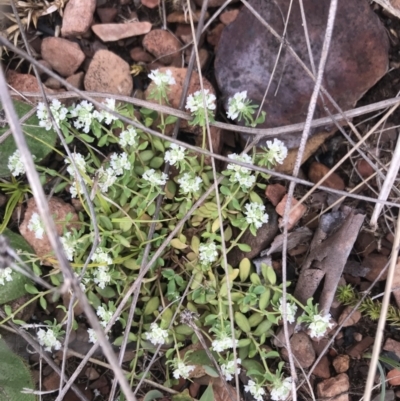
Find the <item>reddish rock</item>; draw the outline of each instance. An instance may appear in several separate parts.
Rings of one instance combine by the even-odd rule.
[[[50,374],[43,379],[43,386],[46,391],[50,391],[58,389],[60,385],[60,376],[54,371],[53,370]]]
[[[356,359],[360,359],[365,351],[374,343],[374,338],[368,336],[363,338],[360,342],[351,347],[350,349],[346,350],[347,355],[348,355],[352,358]]]
[[[316,366],[312,373],[316,376],[320,378],[327,379],[331,377],[330,370],[330,363],[328,358],[325,354],[321,359]]]
[[[219,18],[221,22],[225,25],[227,25],[231,23],[237,18],[239,11],[238,9],[234,9],[232,10],[223,12],[220,16]]]
[[[387,374],[387,378],[390,385],[395,386],[399,386],[400,384],[400,369],[391,369]]]
[[[302,332],[298,332],[293,335],[290,340],[291,349],[293,353],[295,360],[296,366],[300,366],[303,368],[308,368],[312,365],[316,358],[314,349],[311,341],[309,337],[306,333]],[[284,360],[288,361],[288,354],[286,348],[282,348],[282,356]]]
[[[354,308],[351,306],[346,306],[346,307],[341,314],[339,318],[338,323],[340,326],[343,322],[343,326],[343,327],[347,327],[355,325],[361,318],[362,317],[361,312],[357,310],[353,311]],[[350,318],[344,323],[344,320],[348,317],[350,313],[352,313]]]
[[[331,398],[342,394],[348,391],[350,386],[349,382],[349,378],[346,373],[342,373],[337,376],[323,381],[317,385],[317,394],[319,398]]]
[[[6,75],[8,84],[17,91],[22,93],[23,92],[29,92],[38,93],[40,92],[39,85],[37,79],[33,75],[27,74],[21,74],[16,72],[12,70],[9,70]],[[51,94],[56,92],[49,88],[44,87],[45,92]],[[17,96],[14,92],[13,98],[23,100],[25,99],[23,97]]]
[[[99,17],[100,21],[104,24],[108,24],[114,22],[115,19],[118,13],[118,12],[117,8],[113,7],[108,7],[106,8],[97,8],[96,12]]]
[[[207,41],[211,46],[216,47],[217,47],[221,37],[223,29],[224,29],[225,25],[221,23],[220,23],[207,34]]]
[[[369,177],[375,173],[375,171],[366,160],[362,159],[356,163],[356,167],[361,177],[365,178],[365,179]]]
[[[154,58],[141,47],[135,47],[130,50],[130,56],[135,62],[139,62],[150,63],[153,59]]]
[[[148,8],[152,9],[158,7],[160,3],[160,0],[141,0],[142,5]]]
[[[97,24],[92,26],[93,32],[104,42],[110,42],[131,37],[143,35],[151,31],[152,24],[148,22],[140,22],[136,21],[134,22],[126,23],[104,24]]]
[[[398,358],[400,358],[400,342],[394,340],[390,338],[388,338],[385,343],[383,347],[383,350],[395,353]]]
[[[273,206],[277,206],[282,199],[283,197],[286,193],[286,189],[283,185],[279,184],[272,184],[268,185],[265,191],[265,195],[267,199],[271,202]]]
[[[199,49],[199,55],[200,69],[203,70],[208,61],[210,56],[208,51],[204,48],[200,48],[202,49]],[[187,54],[185,58],[186,63],[189,63],[190,58],[190,54]]]
[[[90,64],[84,79],[84,85],[86,90],[118,94],[126,96],[131,95],[133,85],[129,64],[115,54],[107,50],[100,50],[96,52],[94,57]]]
[[[79,0],[69,0],[65,7],[63,15],[61,32],[62,36],[66,37],[73,36],[80,36],[88,31],[92,22],[95,9],[96,5],[96,0],[87,0],[83,1]]]
[[[179,11],[175,11],[167,15],[167,22],[169,23],[173,23],[190,24],[190,20],[188,15],[183,12]],[[192,17],[194,22],[198,22],[200,18],[201,12],[201,10],[196,10],[193,14],[192,12]],[[205,22],[209,17],[209,13],[207,12],[206,12],[204,18]]]
[[[83,86],[84,72],[79,72],[77,73],[72,75],[67,78],[66,79],[67,82],[75,87],[82,90]]]
[[[180,55],[180,50],[182,46],[178,39],[174,37],[171,33],[165,30],[155,29],[150,32],[144,37],[143,41],[143,45],[146,50],[150,53],[154,55],[157,59],[160,58],[160,61],[166,65],[171,64],[176,57]]]
[[[378,243],[373,233],[365,231],[361,231],[358,236],[354,246],[358,254],[362,256],[363,257],[365,257],[371,253],[378,249]]]
[[[66,77],[75,73],[84,60],[85,56],[78,44],[62,38],[52,37],[47,37],[42,42],[41,53],[44,60],[45,60],[51,65],[52,69],[59,73],[61,76]]]
[[[223,5],[225,2],[225,0],[209,0],[207,5],[208,5],[209,8],[219,7]],[[197,4],[200,8],[202,5],[204,0],[195,0],[196,6]],[[232,1],[232,3],[235,2],[237,1]]]
[[[51,77],[49,77],[44,83],[44,85],[48,88],[56,90],[58,90],[61,88],[61,84],[59,80],[55,78]]]
[[[387,264],[389,259],[385,256],[378,254],[370,254],[362,261],[362,267],[369,269],[369,270],[365,277],[367,280],[371,282],[375,280]],[[387,276],[387,268],[386,271],[380,276],[379,281],[386,280]]]
[[[289,214],[288,225],[288,230],[291,230],[297,223],[305,213],[308,209],[302,204],[298,205],[294,210],[294,208],[298,203],[297,199],[292,198],[291,206],[291,210]],[[281,201],[276,207],[275,209],[277,213],[281,216],[285,215],[284,214],[287,201],[288,195],[285,195]],[[283,219],[279,219],[281,227],[283,223]]]
[[[344,373],[347,371],[348,371],[350,363],[350,357],[347,355],[338,355],[333,361],[333,363],[332,363],[335,370],[338,374],[340,373]]]
[[[45,67],[51,70],[52,70],[51,64],[46,61],[42,59],[43,60],[38,60],[39,63]],[[47,73],[43,71],[39,68],[38,67],[39,74],[43,80],[44,79],[48,77]]]
[[[66,394],[63,401],[81,401],[81,399],[74,391],[70,389]],[[77,384],[77,386],[86,397],[89,401],[91,401],[93,398],[93,394],[89,388],[88,390],[84,384]]]
[[[309,169],[308,176],[311,182],[315,183],[319,182],[322,178],[330,172],[329,168],[321,163],[313,162]],[[325,180],[323,181],[321,185],[334,189],[340,190],[344,190],[345,186],[344,181],[334,172]]]
[[[399,259],[398,257],[397,262],[395,269],[393,281],[392,285],[393,293],[398,308],[400,308],[400,257]]]

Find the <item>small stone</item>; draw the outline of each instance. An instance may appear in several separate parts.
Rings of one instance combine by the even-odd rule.
[[[150,63],[153,59],[154,58],[141,47],[135,47],[130,50],[130,56],[135,62],[139,62]]]
[[[315,183],[319,182],[322,178],[330,172],[329,168],[321,163],[317,162],[313,162],[309,169],[308,176],[311,182]],[[340,190],[344,190],[345,184],[341,177],[334,172],[324,181],[323,181],[321,185],[334,189]]]
[[[225,2],[225,0],[209,0],[207,5],[209,9],[210,8],[213,8],[222,6]],[[196,5],[197,5],[201,7],[203,3],[204,0],[195,0]]]
[[[96,24],[91,27],[94,33],[104,42],[109,42],[118,41],[118,40],[146,34],[151,31],[152,24],[148,22],[140,22],[136,21],[128,23],[100,24]]]
[[[332,363],[335,370],[338,374],[340,373],[344,373],[347,371],[348,371],[350,363],[350,357],[347,355],[338,355],[333,361],[333,363]]]
[[[78,44],[62,38],[53,37],[49,37],[42,40],[41,54],[44,60],[45,60],[51,65],[54,70],[64,77],[74,74],[84,60],[85,56]]]
[[[225,25],[227,25],[231,23],[235,20],[238,15],[239,11],[238,9],[234,9],[222,13],[219,18],[221,22]]]
[[[51,70],[52,70],[51,64],[47,62],[48,61],[41,59],[43,60],[38,60],[38,64],[39,63],[45,67]],[[47,73],[43,71],[39,68],[38,67],[39,74],[43,80],[44,79],[48,77]]]
[[[316,366],[312,373],[316,376],[320,378],[327,379],[331,377],[330,370],[330,363],[328,358],[325,354],[321,359]]]
[[[61,84],[59,80],[55,78],[51,77],[49,77],[44,83],[45,86],[51,89],[57,90],[61,88]]]
[[[303,204],[298,205],[294,210],[294,208],[298,203],[297,199],[292,198],[291,207],[291,209],[288,220],[288,230],[291,230],[297,223],[300,220],[307,210],[306,206]],[[285,195],[278,205],[277,205],[275,209],[277,213],[281,216],[283,216],[285,211],[286,203],[289,195]],[[280,225],[282,228],[283,219],[280,219]]]
[[[175,23],[190,24],[190,19],[188,15],[182,12],[178,11],[174,11],[167,16],[167,22],[171,23]],[[192,14],[193,20],[195,23],[199,21],[201,13],[201,10],[197,10],[193,13]],[[209,13],[207,11],[205,14],[204,20],[206,21],[209,17]]]
[[[160,3],[160,0],[141,0],[142,5],[148,8],[152,9],[158,7]]]
[[[90,380],[97,380],[100,376],[100,375],[95,368],[91,367],[89,367],[85,370],[85,374],[89,381]]]
[[[388,351],[395,353],[398,358],[400,358],[400,342],[394,340],[390,338],[388,338],[385,343],[383,347],[383,350]]]
[[[338,324],[341,325],[350,313],[352,313],[351,317],[343,324],[343,327],[347,327],[355,325],[361,318],[362,316],[361,312],[357,310],[353,311],[354,308],[351,306],[346,306],[346,307],[341,314],[338,321]]]
[[[400,384],[400,370],[398,369],[391,369],[387,374],[387,378],[390,385],[395,386],[399,386]]]
[[[211,46],[216,47],[217,47],[221,37],[223,29],[224,29],[225,25],[221,23],[220,23],[207,34],[207,41]]]
[[[363,338],[362,334],[357,332],[358,333],[354,333],[353,335],[354,339],[356,342],[360,342]]]
[[[346,350],[347,355],[348,355],[352,358],[356,359],[360,359],[367,348],[368,349],[374,342],[374,338],[368,336],[363,338],[360,342],[354,345],[350,348]]]
[[[347,374],[341,373],[335,377],[325,380],[317,385],[317,393],[318,397],[323,398],[331,398],[339,395],[348,391],[350,386],[349,382],[349,378]]]
[[[96,12],[99,17],[100,21],[104,24],[108,24],[114,22],[115,19],[118,13],[118,12],[117,8],[113,7],[107,7],[105,8],[97,8]]]
[[[356,163],[356,167],[358,171],[361,176],[362,177],[366,179],[375,173],[375,170],[369,164],[366,160],[362,159]]]
[[[302,332],[298,332],[293,335],[290,340],[291,349],[295,360],[296,366],[299,366],[303,368],[308,368],[312,365],[315,360],[315,352],[311,341],[309,337],[306,333]],[[286,348],[283,348],[281,352],[284,360],[288,361],[288,354]]]
[[[356,250],[358,254],[364,257],[368,256],[371,253],[378,249],[378,243],[373,233],[364,231],[361,231],[358,236],[356,241],[354,245]]]
[[[199,57],[200,67],[202,71],[209,59],[209,54],[207,50],[203,48],[200,48],[198,54],[199,52]],[[185,58],[186,63],[189,63],[190,58],[190,54],[187,54],[187,56]],[[196,65],[197,67],[197,64]]]
[[[58,389],[60,385],[60,376],[54,371],[53,370],[50,374],[43,379],[43,386],[46,391],[50,391]]]
[[[39,85],[37,80],[35,76],[28,74],[21,74],[16,72],[10,69],[7,73],[7,81],[9,85],[19,92],[40,92]],[[53,89],[45,88],[45,93],[54,93]]]
[[[397,306],[400,308],[400,288],[399,290],[400,284],[400,258],[398,258],[397,261],[394,273],[394,276],[392,285],[393,295],[394,295]]]
[[[128,96],[131,94],[133,87],[132,76],[131,78],[129,64],[115,54],[107,50],[98,50],[90,64],[84,80],[84,85],[86,90],[110,93]]]
[[[63,37],[76,36],[80,36],[88,31],[92,22],[95,9],[96,5],[96,0],[87,0],[83,1],[79,0],[69,0],[65,7],[63,15],[61,33]]]
[[[72,75],[66,78],[66,81],[73,86],[79,89],[82,89],[83,87],[84,72],[79,72],[77,73]]]
[[[378,276],[388,263],[388,259],[386,256],[378,254],[370,254],[362,261],[362,267],[369,269],[365,277],[368,281],[373,282]],[[378,281],[386,280],[387,276],[387,269],[380,277]]]
[[[156,29],[151,31],[144,37],[143,41],[143,45],[146,50],[150,53],[154,55],[157,59],[160,58],[160,61],[166,65],[171,64],[176,57],[180,55],[181,44],[178,39],[174,37],[171,33],[165,30]]]
[[[80,401],[81,399],[71,388],[66,394],[63,400],[64,401]],[[89,388],[88,390],[84,384],[77,384],[77,386],[86,397],[89,401],[93,399],[93,394]]]
[[[272,184],[268,185],[265,191],[265,195],[267,199],[271,202],[273,206],[277,206],[282,199],[283,197],[286,193],[286,189],[283,185],[279,184]]]

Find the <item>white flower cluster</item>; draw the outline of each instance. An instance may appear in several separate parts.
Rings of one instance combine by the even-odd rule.
[[[161,345],[165,344],[165,342],[168,336],[168,331],[161,328],[155,323],[151,323],[150,327],[150,331],[145,333],[145,338],[150,341],[153,345]]]
[[[119,119],[107,111],[103,110],[99,111],[95,110],[93,113],[93,117],[97,119],[100,123],[104,121],[106,125],[111,125],[112,122]],[[115,105],[115,99],[109,98],[107,98],[103,104],[111,110],[114,111],[116,110]]]
[[[95,271],[93,281],[97,284],[99,288],[104,289],[111,281],[111,275],[109,272],[109,267],[107,266],[99,266]]]
[[[34,212],[31,217],[30,219],[27,227],[29,231],[33,231],[35,235],[35,238],[39,239],[43,239],[44,229],[43,224],[38,214],[39,213]]]
[[[166,184],[168,177],[165,173],[157,172],[153,169],[149,169],[143,173],[142,178],[150,183],[155,186],[162,186]]]
[[[5,281],[7,281],[8,282],[13,280],[12,275],[12,269],[9,267],[7,267],[3,269],[0,269],[0,285],[5,285]]]
[[[82,128],[83,132],[88,133],[94,117],[93,112],[94,106],[90,103],[83,99],[80,104],[76,105],[76,107],[71,110],[71,116],[75,118],[74,124],[75,128],[80,129]]]
[[[188,96],[187,101],[185,108],[191,111],[191,113],[195,113],[200,110],[204,109],[203,97],[205,101],[206,109],[212,111],[216,109],[216,106],[215,102],[216,98],[214,94],[210,94],[208,89],[204,89],[204,97],[200,90],[195,92],[195,93]]]
[[[13,176],[16,177],[18,176],[26,173],[25,167],[21,159],[21,155],[19,150],[18,149],[9,157],[7,166]]]
[[[161,72],[157,69],[156,70],[152,70],[150,74],[148,74],[148,77],[154,82],[156,86],[160,87],[168,85],[173,85],[177,83],[172,75],[172,74],[171,70],[167,69],[165,73]]]
[[[177,181],[180,185],[180,189],[181,193],[186,194],[195,193],[199,191],[201,183],[203,182],[201,178],[197,176],[195,176],[191,173],[184,173],[182,177],[177,180]]]
[[[99,306],[96,311],[97,316],[101,319],[101,320],[100,324],[104,327],[108,326],[107,325],[110,321],[112,317],[114,312],[110,309],[111,310],[107,310],[107,307],[101,306]],[[116,319],[119,320],[119,318]]]
[[[125,170],[129,171],[131,168],[131,164],[128,159],[128,154],[126,153],[122,153],[118,155],[119,154],[115,153],[111,155],[111,159],[110,164],[112,169],[113,169],[116,176],[119,176],[123,174],[123,170]]]
[[[93,344],[97,342],[97,336],[95,332],[92,328],[89,328],[87,331],[89,335],[89,339],[88,341],[89,343],[93,343]],[[106,335],[106,338],[109,339],[109,337],[110,336]]]
[[[184,379],[188,379],[189,377],[190,372],[194,370],[195,368],[195,366],[191,365],[187,365],[182,361],[180,360],[175,363],[175,369],[173,373],[173,375],[175,379],[179,379],[179,377],[182,377]]]
[[[288,153],[288,149],[287,148],[283,142],[275,138],[274,137],[274,141],[267,141],[266,143],[269,150],[269,152],[268,152],[271,163],[276,164],[278,164],[276,163],[282,164],[285,159],[286,158]]]
[[[185,157],[185,148],[174,143],[171,143],[170,146],[171,150],[166,151],[165,154],[164,158],[165,162],[166,162],[173,166],[184,159]]]
[[[69,261],[73,261],[73,257],[75,252],[76,242],[71,233],[72,232],[67,232],[67,233],[63,235],[60,239],[64,249],[64,251]]]
[[[37,335],[40,345],[44,347],[45,351],[49,351],[50,352],[54,347],[54,350],[58,350],[62,347],[60,341],[58,341],[53,329],[49,328],[45,329],[47,330],[40,329],[38,330]]]
[[[317,314],[313,315],[312,320],[308,327],[310,331],[310,336],[315,338],[319,338],[325,335],[326,331],[332,327],[333,327],[334,323],[330,321],[332,316],[328,313],[327,315],[323,316],[319,314]]]
[[[231,163],[227,165],[227,169],[234,171],[230,178],[230,182],[238,183],[241,187],[246,189],[250,188],[254,185],[255,181],[255,176],[251,174],[251,169],[235,164]],[[227,158],[238,161],[250,164],[253,164],[252,160],[250,156],[246,154],[241,155],[235,154],[230,154]]]
[[[113,261],[111,257],[109,255],[106,249],[101,247],[98,247],[95,251],[91,258],[91,260],[98,264],[102,266],[106,266],[113,263]]]
[[[244,386],[244,390],[252,395],[256,401],[262,401],[263,399],[263,395],[265,395],[265,389],[263,388],[258,384],[251,380],[249,380],[247,385]]]
[[[297,305],[289,302],[287,302],[286,305],[286,318],[289,323],[294,323],[295,319],[295,316],[298,308]],[[283,307],[282,298],[280,298],[279,303],[279,310],[283,317]]]
[[[253,224],[257,229],[259,228],[264,224],[268,222],[269,218],[268,214],[264,213],[265,209],[265,205],[254,202],[252,202],[245,205],[245,209],[246,221],[249,224]]]
[[[136,130],[133,126],[129,125],[126,130],[122,131],[119,137],[119,145],[124,148],[129,145],[130,146],[136,146],[137,144],[137,135],[138,135]]]
[[[114,170],[110,167],[104,169],[102,165],[98,171],[98,188],[99,186],[101,192],[106,193],[107,193],[108,189],[114,184],[117,179],[117,177]]]
[[[291,390],[292,382],[292,378],[285,378],[284,380],[279,382],[280,383],[274,383],[271,390],[271,399],[275,401],[285,401],[288,396]]]
[[[79,153],[72,153],[72,158],[74,162],[80,173],[82,173],[82,174],[86,173],[86,162],[83,155]],[[69,164],[68,168],[67,166],[67,171],[71,176],[75,176],[75,169],[71,162],[70,158],[66,158],[65,161],[66,164]]]
[[[234,95],[233,97],[229,98],[228,103],[228,108],[227,117],[233,120],[235,120],[240,114],[241,113],[246,110],[247,106],[246,103],[247,95],[247,91],[242,91],[244,92],[239,92]]]
[[[58,127],[60,127],[60,123],[65,120],[66,120],[68,111],[61,103],[58,99],[53,99],[49,107],[53,115],[55,121]],[[48,112],[44,103],[40,102],[39,101],[36,114],[39,120],[39,126],[44,127],[48,132],[52,127],[52,122]]]
[[[217,352],[222,352],[233,347],[238,345],[238,341],[237,339],[233,339],[231,336],[224,332],[218,334],[216,339],[212,341],[212,349]]]
[[[200,244],[199,249],[199,259],[203,265],[207,265],[212,263],[216,261],[218,257],[218,254],[217,247],[214,242],[209,242],[211,243],[204,244]]]
[[[221,364],[221,370],[225,377],[228,381],[233,379],[234,374],[240,374],[240,367],[237,366],[241,363],[241,359],[237,357],[236,362],[236,373],[235,370],[235,360],[228,361],[226,364]]]

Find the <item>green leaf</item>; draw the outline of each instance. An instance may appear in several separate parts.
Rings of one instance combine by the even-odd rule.
[[[238,342],[238,348],[241,348],[249,346],[251,342],[251,339],[247,338],[243,339],[240,339]]]
[[[149,165],[151,168],[155,169],[159,169],[164,163],[164,159],[161,157],[154,157],[151,161]]]
[[[251,247],[247,244],[239,243],[237,245],[239,249],[243,252],[249,252],[251,251]]]
[[[253,359],[244,359],[241,364],[247,371],[247,373],[250,377],[255,378],[262,380],[264,375],[265,370],[263,366],[257,361]]]
[[[200,399],[200,401],[214,401],[214,394],[212,384],[209,384],[207,388],[204,392]]]
[[[47,302],[46,300],[43,296],[39,298],[39,301],[41,306],[43,310],[46,310],[47,308]]]
[[[213,367],[206,365],[205,364],[204,369],[206,374],[211,377],[219,377],[219,374]]]
[[[28,284],[30,283],[26,284],[25,283],[25,288],[26,292],[28,292],[30,294],[34,295],[39,293],[38,289],[32,284]]]
[[[177,238],[175,238],[171,240],[170,243],[171,246],[176,249],[182,250],[188,247],[188,246],[189,245],[185,244]]]
[[[116,294],[115,290],[112,287],[108,286],[103,289],[97,286],[96,289],[96,290],[102,297],[107,298],[113,298]]]
[[[263,204],[263,202],[259,195],[255,192],[253,191],[251,192],[250,192],[249,196],[251,201],[256,203]]]
[[[151,315],[153,312],[157,310],[160,304],[160,301],[159,297],[152,297],[146,304],[145,309],[143,313],[146,317],[146,315]]]
[[[235,312],[235,322],[244,333],[249,333],[251,332],[251,328],[247,318],[241,313],[239,312]]]
[[[243,258],[239,265],[239,270],[240,280],[243,284],[246,281],[250,273],[251,267],[251,263],[249,259],[247,258]]]
[[[261,270],[264,277],[271,285],[275,285],[277,279],[276,274],[272,266],[267,266],[266,264],[262,263],[261,266]]]
[[[80,133],[79,136],[82,140],[88,143],[93,143],[95,139],[89,135]]]
[[[158,398],[161,398],[165,395],[158,390],[149,390],[151,391],[147,392],[143,399],[143,401],[152,401]]]
[[[169,115],[165,120],[165,125],[167,125],[175,123],[177,121],[177,117]]]
[[[271,292],[269,288],[266,288],[266,291],[262,294],[261,294],[259,302],[259,309],[263,311],[264,310],[266,310],[269,305],[270,301],[270,296]]]
[[[251,327],[253,327],[257,326],[263,321],[264,317],[261,313],[254,313],[249,317],[248,321]]]

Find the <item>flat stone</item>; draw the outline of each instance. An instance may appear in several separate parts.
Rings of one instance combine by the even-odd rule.
[[[323,381],[317,385],[317,393],[318,397],[325,398],[331,398],[339,395],[348,391],[350,386],[348,374],[342,373],[334,377]]]
[[[49,37],[42,40],[41,54],[43,59],[47,61],[55,71],[59,73],[62,77],[67,77],[75,73],[85,59],[85,55],[77,43],[72,42],[66,39],[57,37]]]
[[[358,236],[354,246],[358,254],[364,257],[368,256],[371,253],[378,249],[378,243],[373,233],[365,231],[361,231]]]
[[[171,23],[175,23],[190,24],[190,19],[188,15],[183,12],[179,11],[175,11],[168,14],[167,18],[167,22]],[[198,22],[200,18],[201,12],[201,10],[197,10],[192,14],[193,20],[194,22]],[[205,22],[209,17],[209,13],[207,12],[206,12],[204,18]]]
[[[321,359],[316,366],[312,373],[316,376],[320,378],[327,379],[331,377],[330,370],[330,363],[328,358],[325,354]]]
[[[338,355],[333,361],[332,363],[334,368],[337,373],[344,373],[348,371],[350,363],[350,357],[347,355]]]
[[[207,5],[209,9],[210,8],[219,7],[223,5],[225,2],[225,0],[209,0]],[[195,0],[196,5],[197,5],[201,7],[203,3],[204,0]],[[235,0],[231,2],[233,3],[237,1]]]
[[[319,182],[322,178],[330,172],[330,168],[321,163],[313,162],[309,169],[308,176],[311,182],[315,183]],[[344,190],[345,184],[341,177],[336,173],[334,172],[328,176],[321,184],[322,185],[334,189],[340,190]]]
[[[365,178],[365,179],[369,177],[375,173],[375,171],[366,160],[362,159],[356,163],[356,167],[361,177]]]
[[[132,76],[131,78],[129,64],[115,54],[107,50],[98,50],[95,54],[90,64],[84,79],[84,84],[85,90],[117,94],[128,96],[132,93],[133,85]]]
[[[141,47],[135,47],[130,50],[130,56],[135,62],[139,62],[150,63],[153,59],[154,58]]]
[[[346,306],[346,307],[341,314],[339,318],[338,323],[339,325],[344,324],[343,325],[343,327],[347,327],[355,325],[361,318],[362,316],[361,312],[357,310],[353,311],[354,308],[351,306]],[[350,313],[352,313],[351,317],[343,324],[343,321],[348,317]]]
[[[91,27],[94,33],[104,42],[112,42],[131,37],[143,35],[151,31],[152,24],[148,22],[142,22],[134,21],[136,22],[124,23],[96,24]]]
[[[273,206],[277,206],[282,199],[283,197],[286,193],[286,189],[283,185],[279,184],[271,184],[266,186],[265,195],[267,199],[271,202]]]
[[[373,282],[378,276],[387,264],[388,262],[388,257],[378,254],[370,253],[362,262],[362,267],[369,269],[365,277],[368,281]],[[379,281],[386,280],[387,276],[387,268],[386,271],[380,276]]]
[[[82,35],[88,31],[92,22],[96,6],[96,0],[87,0],[83,1],[79,0],[69,0],[65,7],[62,20],[62,24],[61,33],[63,37],[78,36]]]
[[[234,9],[232,10],[226,11],[221,14],[219,18],[221,22],[225,25],[227,25],[233,22],[237,17],[239,13],[239,9]]]
[[[291,349],[294,357],[296,366],[299,366],[303,368],[309,368],[314,362],[316,357],[314,349],[311,340],[307,334],[303,332],[300,332],[293,334],[290,340]],[[288,354],[286,348],[282,348],[281,352],[284,360],[288,361]]]
[[[400,308],[400,261],[400,257],[399,259],[398,257],[397,262],[395,269],[393,281],[392,285],[393,293],[398,308]]]
[[[158,7],[160,3],[160,0],[141,0],[142,5],[148,8],[152,9]]]
[[[66,81],[70,84],[79,89],[82,89],[83,85],[84,74],[83,72],[79,72],[77,73],[72,75],[66,78]]]
[[[218,46],[222,33],[222,32],[225,27],[225,25],[221,23],[217,25],[207,34],[207,41],[211,46],[216,47]]]
[[[117,8],[113,7],[107,7],[105,8],[97,8],[96,12],[99,17],[100,21],[104,24],[108,24],[114,22],[115,19],[118,13],[118,12]]]
[[[395,353],[398,358],[400,358],[400,342],[397,341],[390,338],[388,338],[385,343],[383,347],[383,350],[388,351]]]
[[[180,55],[180,50],[182,46],[178,39],[174,37],[171,33],[165,30],[155,29],[146,34],[143,40],[143,45],[146,50],[157,58],[160,58],[160,61],[166,65],[172,64],[174,58]]]
[[[305,213],[307,210],[306,206],[303,205],[305,204],[298,205],[294,210],[294,208],[298,203],[297,199],[292,198],[291,206],[291,210],[289,214],[288,223],[288,230],[291,230],[297,223]],[[286,203],[287,203],[288,195],[285,195],[278,205],[277,205],[275,209],[277,213],[281,216],[283,216],[285,211]],[[283,223],[283,219],[280,219],[280,225],[281,227]]]
[[[391,369],[387,374],[387,378],[390,385],[395,386],[399,386],[400,384],[400,370],[398,369]]]
[[[374,343],[374,338],[367,336],[368,337],[364,337],[361,341],[350,348],[346,350],[347,355],[348,355],[352,358],[356,359],[360,359],[365,351]]]
[[[22,74],[12,70],[8,70],[6,75],[8,84],[18,92],[27,92],[38,93],[40,92],[39,85],[38,81],[37,81],[36,77],[30,74]],[[51,94],[56,92],[50,88],[44,87],[45,92]],[[12,98],[17,99],[24,100],[24,97],[19,96],[14,93]]]

